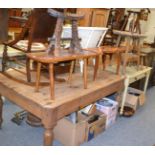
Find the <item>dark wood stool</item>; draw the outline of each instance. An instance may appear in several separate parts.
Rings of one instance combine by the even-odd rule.
[[[78,20],[82,19],[84,16],[85,15],[80,15],[68,13],[62,13],[57,11],[53,9],[48,9],[48,13],[52,16],[57,18],[57,21],[55,31],[55,43],[53,46],[53,42],[50,43],[48,47],[47,52],[51,52],[56,56],[57,54],[58,56],[61,51],[61,35],[62,33],[64,20],[70,20],[71,22],[72,34],[70,46],[70,50],[68,51],[73,52],[82,52],[82,47],[81,49],[80,41],[78,35]]]

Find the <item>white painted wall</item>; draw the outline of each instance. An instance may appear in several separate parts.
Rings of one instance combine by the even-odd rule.
[[[147,36],[148,37],[144,40],[148,42],[153,42],[154,41],[155,33],[155,8],[149,10],[151,10],[151,13],[149,15],[145,30],[145,32]]]

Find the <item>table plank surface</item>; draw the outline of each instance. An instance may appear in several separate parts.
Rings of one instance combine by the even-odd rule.
[[[43,108],[43,107],[48,105],[48,107],[52,108],[56,108],[64,104],[66,104],[73,100],[82,98],[84,96],[91,94],[93,94],[93,92],[107,87],[123,80],[124,79],[119,76],[114,74],[106,71],[99,71],[99,74],[96,81],[92,81],[92,76],[93,72],[88,71],[88,89],[83,89],[83,87],[82,74],[78,73],[73,74],[72,84],[71,88],[67,82],[61,83],[56,83],[55,88],[56,99],[54,101],[50,100],[50,97],[49,86],[43,86],[41,87],[39,92],[35,92],[33,86],[30,86],[22,84],[10,79],[2,74],[0,74],[0,94],[1,94],[7,97],[8,96],[7,91],[5,94],[3,91],[2,87],[5,88],[9,89],[10,92],[16,92],[14,93],[19,95],[17,96],[22,96],[25,98],[29,99],[36,107],[40,107]],[[10,70],[14,75],[23,77],[24,80],[25,76],[22,74],[18,72]],[[42,77],[40,81],[48,81],[48,79]],[[63,75],[62,77],[67,79],[68,75]]]
[[[21,107],[41,119],[42,123],[44,127],[44,145],[51,145],[53,141],[53,130],[58,120],[64,117],[69,114],[78,110],[82,107],[84,107],[93,103],[99,99],[111,94],[122,90],[124,86],[124,78],[110,72],[100,70],[96,81],[93,81],[93,72],[91,68],[88,73],[88,80],[89,82],[88,89],[83,89],[83,81],[79,79],[82,78],[82,74],[78,73],[74,73],[73,76],[71,88],[67,82],[63,83],[56,83],[55,89],[56,98],[53,103],[50,99],[49,86],[43,87],[40,90],[40,92],[35,92],[33,86],[29,86],[15,81],[11,79],[0,73],[0,95],[5,97],[17,105]],[[26,78],[25,75],[14,71],[10,71],[12,74]],[[2,111],[2,102],[1,101],[0,106],[1,107],[0,111]],[[61,77],[68,77],[66,74]],[[41,80],[44,80],[43,76]],[[2,116],[2,112],[1,112],[0,116]],[[0,118],[2,121],[2,117]]]

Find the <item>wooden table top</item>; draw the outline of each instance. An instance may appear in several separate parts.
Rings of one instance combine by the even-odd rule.
[[[41,87],[39,92],[34,92],[34,87],[22,84],[10,79],[2,74],[0,74],[0,93],[3,97],[4,96],[10,100],[14,103],[20,106],[24,109],[32,113],[40,118],[42,118],[43,109],[46,108],[53,110],[51,109],[57,109],[57,114],[58,119],[64,117],[65,115],[70,113],[82,106],[90,104],[101,98],[111,94],[117,91],[123,87],[124,82],[124,78],[110,72],[100,70],[97,78],[96,81],[93,81],[92,77],[92,68],[88,73],[88,80],[89,82],[88,89],[83,89],[83,81],[78,79],[82,78],[82,74],[78,73],[74,73],[73,76],[72,82],[72,86],[71,88],[67,82],[61,83],[57,83],[56,81],[55,88],[55,101],[50,100],[49,86],[47,86]],[[12,70],[8,71],[11,72],[14,76],[23,76],[23,80],[26,76],[18,72]],[[44,78],[46,77],[41,77],[41,81],[46,79]],[[68,77],[68,75],[63,75],[63,78]],[[35,81],[35,76],[32,76],[34,79]],[[46,78],[47,82],[48,78]]]

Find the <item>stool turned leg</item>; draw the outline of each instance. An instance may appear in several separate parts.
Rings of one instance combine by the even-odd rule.
[[[103,70],[107,69],[106,68],[106,54],[104,54],[103,53],[102,58]]]
[[[50,63],[52,64],[49,64],[49,70],[50,84],[50,91],[51,95],[49,96],[51,96],[51,100],[54,100],[54,64]]]
[[[95,59],[94,74],[93,80],[95,81],[97,76],[97,73],[99,65],[99,56],[96,56]]]
[[[84,59],[84,69],[83,67],[84,71],[83,69],[83,75],[84,85],[84,89],[87,89],[87,59]]]
[[[75,63],[74,59],[72,62],[71,60],[70,72],[69,73],[68,82],[70,85],[71,87],[72,76],[74,68]]]
[[[2,123],[3,121],[2,116],[3,106],[3,102],[1,94],[0,97],[0,128],[1,130]]]
[[[39,91],[40,77],[41,67],[41,63],[38,62],[37,65],[36,79],[36,86],[35,91],[38,92]]]
[[[31,82],[31,78],[30,67],[30,60],[27,56],[26,61],[26,67],[27,81],[30,82]]]

